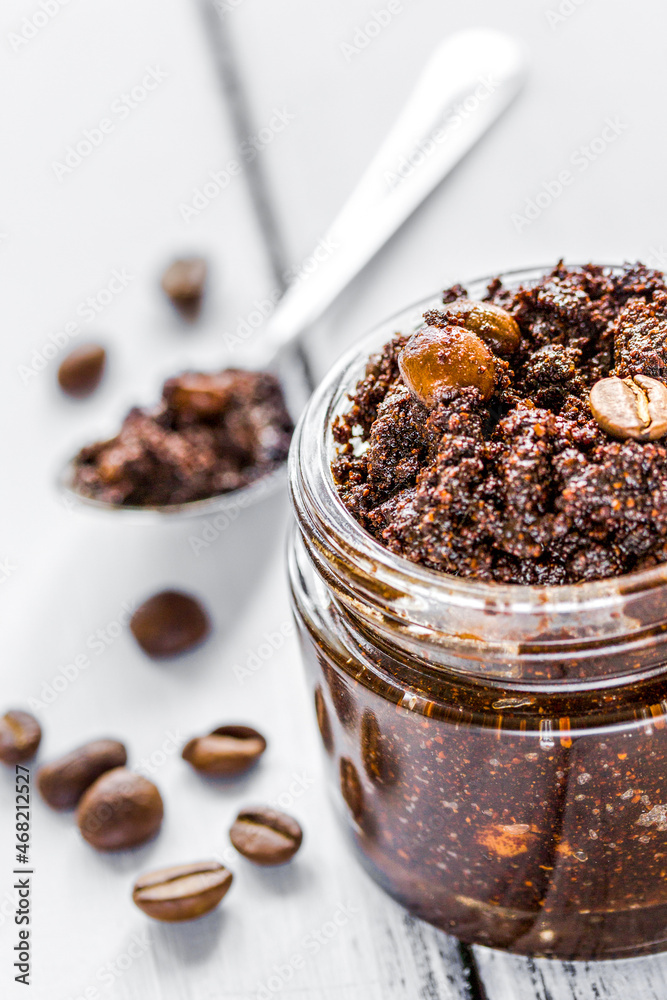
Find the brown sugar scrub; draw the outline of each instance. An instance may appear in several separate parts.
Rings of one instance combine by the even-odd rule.
[[[117,505],[148,506],[179,504],[204,499],[248,486],[276,469],[287,457],[293,428],[279,381],[271,373],[228,369],[216,374],[186,373],[165,382],[160,403],[152,409],[132,408],[115,438],[82,448],[74,462],[73,488],[81,495]]]
[[[665,384],[662,351],[663,277],[642,268],[565,268],[518,272],[452,289],[383,323],[336,364],[310,401],[297,430],[290,458],[290,489],[296,524],[288,548],[292,600],[333,802],[361,863],[382,887],[411,912],[466,942],[568,960],[627,958],[667,950],[667,560],[663,561]]]
[[[348,411],[335,419],[333,431],[338,450],[332,468],[340,498],[353,517],[382,544],[400,556],[445,573],[485,581],[532,585],[567,584],[616,576],[667,562],[667,284],[663,275],[640,264],[612,269],[598,266],[566,267],[562,262],[531,286],[510,290],[495,278],[480,302],[471,302],[460,285],[445,291],[441,307],[427,311],[417,332],[397,335],[369,362],[365,377],[356,385]]]

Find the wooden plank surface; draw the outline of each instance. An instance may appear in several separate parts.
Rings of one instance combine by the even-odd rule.
[[[491,23],[519,34],[532,52],[533,73],[524,97],[324,319],[311,338],[319,370],[371,323],[450,280],[557,257],[647,257],[659,249],[667,195],[662,179],[666,138],[662,131],[662,42],[667,14],[658,0],[649,0],[632,12],[642,48],[628,46],[627,5],[620,0],[589,0],[555,28],[545,16],[556,3],[480,0],[472,5],[410,0],[379,36],[348,59],[345,49],[373,15],[374,6],[358,0],[319,5],[299,0],[221,0],[218,13],[244,90],[244,118],[223,102],[198,0],[101,0],[68,4],[16,52],[8,41],[29,12],[23,0],[7,0],[0,14],[8,84],[0,118],[9,138],[0,244],[5,283],[0,310],[5,361],[0,378],[13,423],[4,458],[16,487],[4,499],[0,551],[18,567],[2,588],[3,703],[41,695],[57,674],[124,605],[170,582],[204,595],[216,623],[211,644],[169,669],[145,663],[125,631],[43,713],[46,758],[103,731],[127,737],[133,760],[158,759],[156,778],[168,803],[166,826],[156,844],[126,856],[102,859],[80,843],[70,821],[35,802],[35,975],[32,1000],[245,1000],[266,995],[297,1000],[663,1000],[666,960],[579,966],[512,958],[482,949],[471,950],[409,916],[381,892],[358,867],[332,817],[294,637],[290,634],[255,675],[242,684],[233,670],[290,621],[282,554],[288,514],[284,495],[244,514],[195,556],[190,539],[200,528],[128,525],[71,514],[51,486],[58,460],[93,429],[106,427],[132,402],[153,397],[161,377],[188,365],[228,364],[220,338],[280,284],[283,265],[301,261],[317,241],[384,133],[436,38],[467,23]],[[100,395],[80,409],[65,402],[54,390],[52,365],[25,385],[16,372],[117,266],[134,274],[130,287],[84,334],[103,336],[113,349],[110,376]],[[127,899],[133,876],[146,867],[215,854],[232,864],[238,880],[220,912],[188,929],[150,926]],[[247,719],[268,733],[272,750],[259,774],[229,791],[216,791],[186,774],[176,752],[161,751],[169,732],[184,737],[219,719]],[[302,856],[290,871],[259,875],[230,853],[225,830],[239,805],[288,793],[308,833]],[[184,332],[155,292],[164,258],[186,249],[205,251],[213,263],[212,294],[198,327]],[[628,133],[527,229],[518,233],[510,216],[614,113],[628,122]],[[59,182],[51,164],[155,63],[168,73],[163,85],[94,154]],[[269,239],[254,180],[237,176],[187,222],[181,209],[214,172],[244,157],[238,142],[256,138],[278,110],[288,120],[258,152],[259,177],[276,230]],[[0,835],[0,996],[24,996],[8,975],[13,937],[6,911],[11,832],[4,823]],[[0,811],[12,809],[11,783],[1,774]],[[628,210],[613,211],[619,186],[629,192]],[[627,186],[641,151],[642,184]]]
[[[523,1000],[523,997],[538,1000],[663,1000],[667,993],[667,964],[664,958],[657,956],[619,962],[577,963],[562,963],[544,960],[530,960],[508,956],[483,948],[476,948],[475,952],[481,978],[489,1000]]]
[[[664,267],[661,236],[647,203],[641,228],[616,214],[610,219],[606,192],[626,189],[631,200],[666,198],[657,174],[643,193],[624,182],[642,148],[664,159],[664,137],[657,141],[651,122],[661,114],[659,90],[645,84],[658,72],[660,41],[647,40],[656,24],[667,20],[665,9],[657,2],[642,6],[633,29],[653,51],[639,84],[630,72],[619,72],[618,52],[626,49],[627,6],[620,0],[605,4],[604,13],[593,4],[570,6],[564,16],[554,3],[529,4],[518,0],[499,6],[488,2],[475,4],[475,19],[511,31],[526,42],[532,74],[519,102],[409,224],[325,318],[316,333],[320,359],[329,359],[380,317],[450,281],[565,256],[571,259],[627,259],[636,255]],[[320,235],[391,122],[388,108],[398,106],[418,73],[432,39],[470,23],[471,9],[451,3],[408,3],[373,42],[341,58],[344,43],[363,42],[364,27],[373,10],[355,0],[341,0],[334,18],[290,0],[278,8],[266,0],[248,0],[227,19],[248,68],[246,80],[259,121],[277,95],[294,111],[294,121],[283,144],[267,148],[266,157],[288,244],[297,260]],[[667,960],[657,956],[635,962],[567,963],[528,960],[480,948],[472,949],[481,991],[491,1000],[647,997],[664,997]],[[512,219],[574,155],[591,141],[607,118],[619,122],[619,141],[576,177],[574,186],[527,227]],[[281,33],[281,24],[301,21],[301,31]],[[275,53],[278,38],[286,54],[282,64]],[[364,93],[364,114],[359,111],[359,91]],[[319,179],[317,185],[303,183],[306,175]]]

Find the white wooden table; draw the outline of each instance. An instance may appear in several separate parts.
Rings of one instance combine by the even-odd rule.
[[[284,495],[246,513],[195,555],[192,525],[145,525],[70,511],[52,487],[60,459],[85,438],[110,428],[129,404],[155,398],[161,378],[184,367],[234,364],[222,345],[261,301],[277,293],[288,269],[308,256],[386,130],[435,41],[459,27],[489,23],[523,38],[531,60],[531,80],[514,107],[311,333],[312,357],[318,372],[377,319],[453,280],[551,260],[642,258],[660,266],[667,258],[664,107],[664,56],[667,10],[659,0],[631,5],[621,0],[402,1],[379,34],[364,27],[385,3],[221,0],[213,23],[194,0],[4,0],[0,14],[3,55],[0,122],[4,143],[0,228],[3,443],[4,483],[0,524],[1,706],[37,701],[45,731],[42,760],[104,732],[127,740],[133,765],[152,775],[167,800],[166,824],[155,843],[125,856],[98,856],[79,840],[71,820],[33,802],[32,987],[13,984],[13,779],[4,769],[0,777],[0,996],[55,1000],[237,1000],[278,995],[286,1000],[478,1000],[663,999],[667,991],[667,960],[579,965],[527,961],[464,946],[407,916],[363,875],[332,822],[294,638],[290,631],[282,552],[288,513]],[[216,855],[237,873],[234,887],[220,911],[189,927],[150,925],[127,898],[133,877],[149,867]],[[215,635],[199,652],[171,664],[148,663],[117,622],[124,608],[169,584],[202,594],[215,620]],[[259,771],[228,789],[196,780],[179,758],[178,745],[209,725],[235,720],[255,723],[271,740]],[[299,858],[285,870],[258,873],[232,853],[225,834],[238,806],[251,801],[279,801],[303,821],[307,837]],[[108,377],[97,397],[84,404],[68,403],[55,388],[54,343],[73,321],[80,326],[74,342],[101,337],[111,349]],[[192,250],[209,255],[213,268],[210,295],[198,326],[184,330],[157,293],[158,273],[172,254]],[[528,224],[523,221],[526,205],[566,167],[574,181]],[[211,23],[224,56],[224,88],[210,54]],[[248,678],[242,669],[267,641],[277,647]],[[616,123],[617,138],[602,150],[597,142],[608,118]],[[106,290],[114,271],[124,273],[124,287],[110,296]],[[79,162],[66,151],[83,140],[92,146]],[[89,662],[77,672],[68,667],[83,653]]]

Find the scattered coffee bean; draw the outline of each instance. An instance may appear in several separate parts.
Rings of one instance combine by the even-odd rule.
[[[643,375],[622,379],[615,376],[602,379],[593,386],[590,393],[590,406],[596,421],[610,436],[622,440],[630,438],[641,441],[655,440],[667,435],[667,385],[660,381]]]
[[[230,831],[230,838],[233,845],[243,856],[256,864],[266,866],[280,865],[290,860],[298,851],[302,843],[303,833],[297,821],[284,813],[268,808],[259,807],[240,812]]]
[[[382,735],[376,716],[369,710],[365,710],[361,720],[361,755],[365,771],[370,780],[379,785],[391,785],[397,780],[397,765],[393,754],[387,744],[386,738]]]
[[[98,850],[107,851],[121,850],[140,845],[156,835],[162,823],[164,808],[161,796],[155,785],[142,776],[121,766],[103,774],[87,789],[80,801],[77,812],[77,822],[82,835],[89,844]]]
[[[463,298],[440,307],[447,319],[460,324],[477,335],[496,353],[502,356],[510,355],[518,348],[521,338],[519,326],[513,316],[502,308],[491,303],[473,301]]]
[[[197,771],[210,775],[230,777],[242,774],[255,764],[266,749],[267,744],[265,738],[257,731],[250,727],[230,725],[217,728],[208,735],[192,739],[183,747],[182,756]]]
[[[187,921],[208,913],[218,905],[230,888],[233,878],[230,871],[214,860],[159,869],[141,876],[134,885],[132,896],[134,903],[145,913],[155,919],[168,922]]]
[[[315,703],[317,722],[322,740],[327,753],[332,754],[334,747],[334,740],[329,715],[321,688],[318,686],[315,691]]]
[[[203,642],[210,630],[209,618],[199,602],[189,595],[175,591],[165,591],[155,595],[142,604],[135,612],[131,619],[130,628],[135,638],[143,650],[154,659],[173,657],[188,651]]]
[[[207,274],[207,264],[203,258],[194,257],[176,260],[167,268],[162,278],[162,288],[178,310],[188,319],[194,319],[199,311],[204,292]]]
[[[405,384],[427,407],[433,406],[437,390],[446,387],[451,388],[476,387],[484,400],[490,398],[494,390],[495,360],[490,348],[474,333],[460,326],[448,326],[442,327],[424,326],[412,336],[399,355],[399,368]]]
[[[87,743],[64,756],[39,768],[36,775],[37,785],[43,798],[52,808],[60,810],[74,808],[87,788],[101,775],[107,771],[124,765],[127,760],[126,748],[121,742],[109,739],[102,739]]]
[[[19,710],[8,710],[0,719],[0,762],[11,765],[19,764],[32,758],[38,749],[42,734],[41,728],[36,718],[29,713]]]
[[[362,819],[364,811],[364,801],[363,790],[357,770],[353,762],[347,758],[344,757],[339,760],[339,772],[341,792],[344,800],[351,812],[353,816],[358,822]]]
[[[83,398],[91,395],[100,383],[104,371],[106,360],[106,353],[104,348],[95,344],[88,344],[76,348],[64,358],[58,370],[58,381],[62,390],[68,395],[78,398]]]

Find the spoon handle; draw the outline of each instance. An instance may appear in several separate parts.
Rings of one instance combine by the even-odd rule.
[[[524,76],[524,59],[519,45],[511,38],[496,30],[476,29],[459,32],[442,42],[430,57],[409,100],[356,187],[311,258],[317,265],[288,289],[274,313],[265,334],[265,349],[274,357],[324,311],[500,115],[520,89]]]

